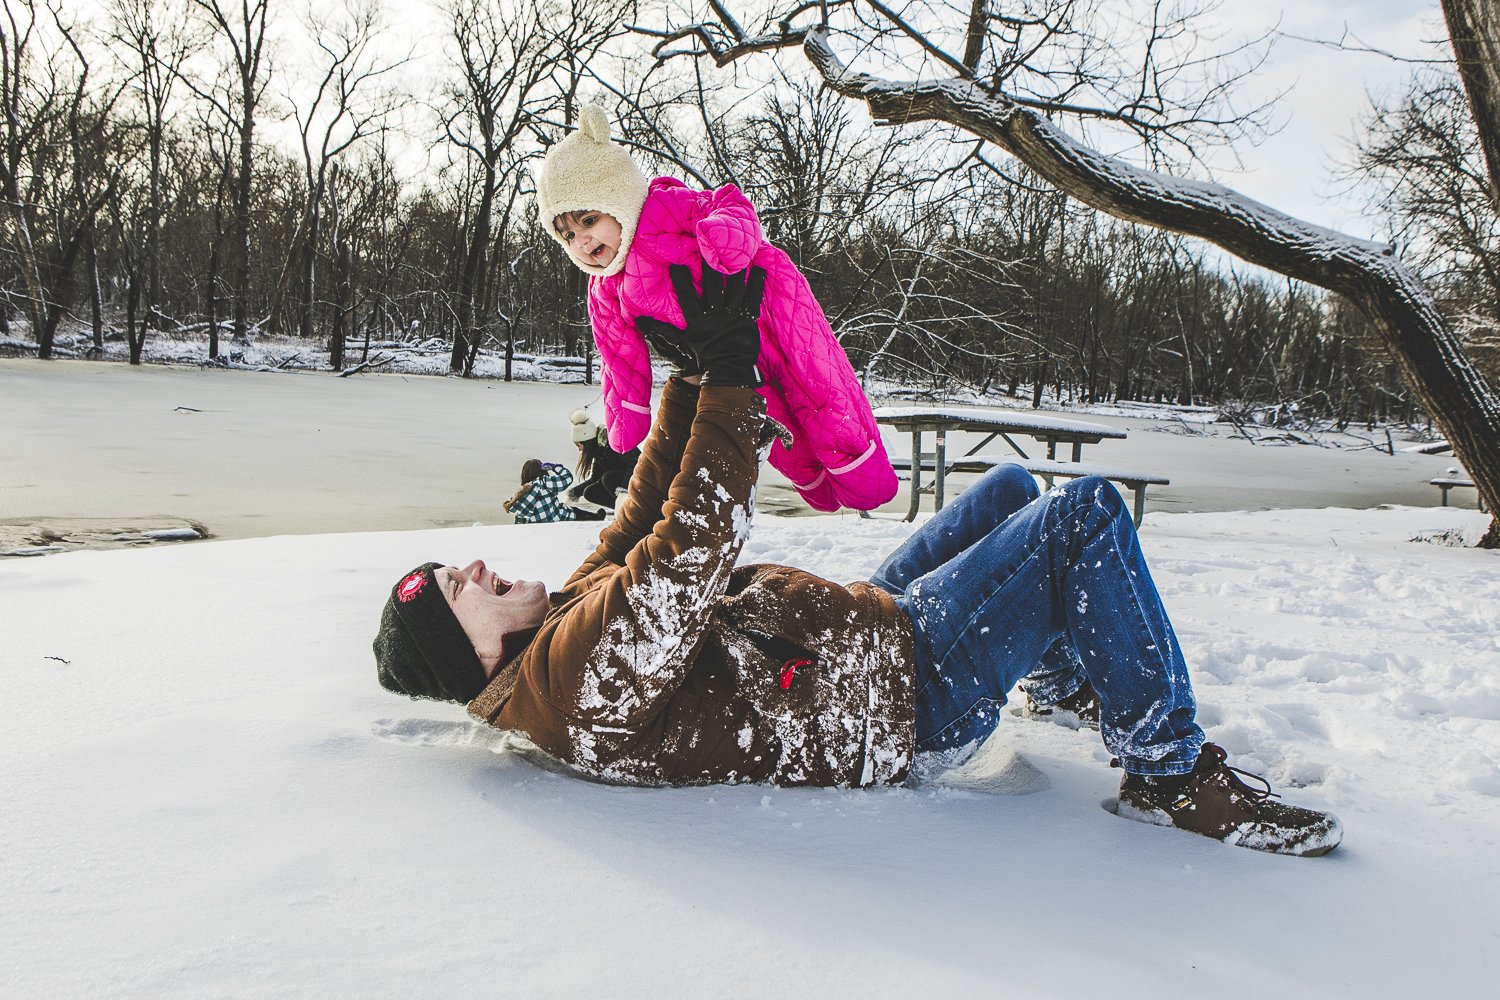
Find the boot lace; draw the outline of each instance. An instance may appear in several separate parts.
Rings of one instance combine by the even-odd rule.
[[[1211,754],[1215,762],[1216,768],[1221,768],[1228,773],[1227,777],[1239,789],[1259,802],[1272,798],[1280,798],[1278,794],[1273,792],[1269,783],[1264,777],[1232,766],[1227,764],[1227,751],[1215,744],[1205,742],[1201,752]],[[1249,779],[1261,787],[1254,787],[1241,779]]]
[[[1280,798],[1279,794],[1272,791],[1269,782],[1262,776],[1232,766],[1227,764],[1227,752],[1218,745],[1211,743],[1204,743],[1200,752],[1200,762],[1195,765],[1193,774],[1204,773],[1222,769],[1231,783],[1238,789],[1258,802],[1273,798]],[[1117,758],[1112,758],[1109,766],[1113,768],[1123,768],[1122,762]],[[1212,768],[1206,768],[1201,764],[1203,755],[1208,756],[1212,762]],[[1248,779],[1258,784],[1260,788],[1249,784],[1244,779]]]

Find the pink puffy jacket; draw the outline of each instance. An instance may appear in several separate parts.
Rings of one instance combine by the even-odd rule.
[[[678,180],[662,177],[652,180],[623,270],[607,277],[590,277],[588,305],[601,360],[603,394],[610,445],[617,451],[629,451],[646,437],[650,424],[651,372],[647,345],[634,326],[635,317],[649,316],[681,326],[684,320],[669,279],[668,265],[687,264],[700,288],[703,262],[723,273],[739,272],[753,265],[766,270],[765,294],[759,321],[761,352],[758,364],[770,415],[790,429],[794,443],[788,451],[778,440],[769,459],[813,508],[827,512],[846,507],[868,511],[891,499],[899,488],[867,399],[806,280],[786,254],[765,241],[755,211],[736,186],[730,184],[710,192],[692,190]]]

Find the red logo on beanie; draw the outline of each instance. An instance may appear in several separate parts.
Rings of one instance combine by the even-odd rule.
[[[403,603],[413,600],[421,593],[425,586],[427,578],[424,571],[419,570],[411,573],[400,583],[397,589],[397,599]]]

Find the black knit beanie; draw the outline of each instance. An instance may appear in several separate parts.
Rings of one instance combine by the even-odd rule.
[[[465,704],[477,697],[489,680],[472,644],[453,613],[433,573],[444,564],[430,561],[405,574],[394,586],[382,614],[379,630],[373,644],[379,681],[388,690],[411,697],[451,701]]]

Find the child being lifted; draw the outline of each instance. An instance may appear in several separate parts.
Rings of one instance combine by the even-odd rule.
[[[757,369],[770,415],[791,430],[792,446],[774,443],[769,459],[815,510],[872,509],[893,498],[898,486],[867,399],[806,280],[787,255],[764,239],[755,210],[735,185],[699,192],[672,178],[646,179],[627,151],[610,140],[610,124],[601,108],[585,106],[577,129],[549,150],[536,179],[539,219],[589,277],[588,306],[601,361],[601,377],[610,445],[622,453],[642,442],[650,427],[651,372],[648,348],[673,364],[674,373],[693,376],[691,354],[679,346],[684,319],[677,292],[701,288],[707,296],[723,288],[723,275],[751,270],[751,282],[764,281]]]

